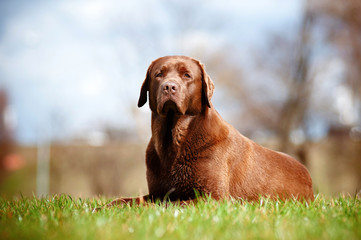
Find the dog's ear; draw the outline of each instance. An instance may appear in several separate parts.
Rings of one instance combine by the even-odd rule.
[[[147,101],[147,97],[149,90],[150,81],[151,77],[150,75],[153,64],[153,62],[148,68],[146,76],[144,81],[143,82],[141,89],[139,98],[138,103],[138,107],[142,107]]]
[[[202,79],[202,100],[203,98],[205,102],[208,107],[211,108],[211,100],[214,90],[214,86],[213,82],[206,72],[205,69],[204,65],[198,61],[197,61],[199,65],[201,71]]]

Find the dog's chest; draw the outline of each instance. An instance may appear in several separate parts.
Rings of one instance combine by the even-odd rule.
[[[195,190],[199,192],[203,192],[204,188],[198,173],[195,167],[195,164],[184,162],[178,162],[173,164],[169,172],[165,173],[167,181],[164,182],[164,190],[170,193],[170,198],[187,200],[185,199],[191,199],[195,197]]]
[[[199,157],[201,156],[201,142],[198,135],[193,135],[194,131],[190,131],[189,129],[195,130],[189,124],[193,118],[189,117],[182,121],[178,121],[175,127],[171,130],[171,134],[154,135],[154,148],[155,152],[149,151],[148,154],[148,175],[150,181],[148,183],[150,192],[162,198],[164,197],[168,197],[172,200],[182,199],[183,200],[193,199],[195,196],[195,191],[202,192],[208,192],[203,175],[198,168]],[[171,136],[171,139],[164,138],[163,136]]]
[[[153,188],[157,195],[162,198],[166,196],[172,200],[176,200],[178,199],[182,200],[195,199],[195,190],[199,192],[206,192],[206,188],[203,181],[200,173],[197,166],[198,164],[197,158],[198,156],[194,154],[190,154],[190,151],[182,152],[178,155],[178,157],[173,157],[174,161],[169,165],[165,164],[160,164],[158,174],[152,174],[156,179],[150,188],[151,193]],[[160,159],[160,162],[166,162],[170,163],[172,159],[168,158],[169,159]],[[147,173],[153,172],[152,170]],[[168,157],[172,157],[169,154]]]

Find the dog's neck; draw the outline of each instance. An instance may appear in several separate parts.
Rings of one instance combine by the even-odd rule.
[[[207,109],[202,113],[195,115],[179,115],[169,112],[165,118],[153,112],[152,115],[152,138],[156,151],[161,159],[167,161],[171,161],[181,156],[182,152],[190,148],[189,143],[193,145],[191,149],[200,150],[210,144],[204,141],[212,141],[212,139],[219,139],[224,138],[220,135],[225,135],[223,127],[219,126],[224,123],[216,111],[213,109]],[[215,135],[211,137],[209,134]],[[194,146],[195,143],[198,146]]]
[[[192,121],[197,116],[185,115],[177,115],[173,112],[169,112],[166,117],[162,117],[153,113],[152,116],[152,137],[156,144],[156,146],[163,148],[162,150],[171,150],[170,147],[174,147],[179,148],[184,142],[189,130],[190,125]],[[160,148],[156,150],[161,150]]]

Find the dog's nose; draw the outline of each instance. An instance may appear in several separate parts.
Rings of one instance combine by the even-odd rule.
[[[163,93],[167,94],[172,93],[172,94],[177,92],[178,90],[178,85],[176,83],[172,82],[167,82],[163,84],[162,87]]]

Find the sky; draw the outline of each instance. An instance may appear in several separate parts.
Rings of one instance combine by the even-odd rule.
[[[16,0],[0,1],[0,88],[4,88],[8,92],[12,119],[17,140],[21,143],[32,144],[38,141],[51,138],[64,139],[99,130],[105,126],[131,130],[149,128],[150,112],[146,106],[140,109],[136,107],[139,91],[147,68],[151,61],[165,55],[190,55],[203,46],[216,51],[230,44],[245,52],[254,45],[261,44],[264,35],[273,31],[286,31],[296,25],[302,10],[302,0],[210,1],[173,1],[159,0],[149,1],[143,0],[125,1],[107,0],[97,1],[93,0],[33,1]]]

